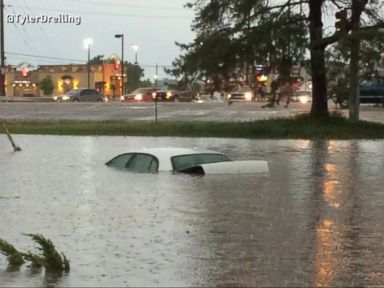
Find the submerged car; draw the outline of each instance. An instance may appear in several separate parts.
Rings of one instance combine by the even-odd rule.
[[[78,88],[80,89],[73,89],[69,91],[65,94],[60,96],[54,96],[53,99],[54,101],[63,102],[108,102],[108,98],[96,90],[94,89],[82,88]]]
[[[151,87],[148,87],[144,88],[139,88],[135,90],[129,94],[123,95],[119,98],[123,102],[148,102],[153,101],[153,97],[152,94],[156,91],[160,89],[161,88]]]
[[[226,155],[217,151],[183,148],[153,148],[151,149],[146,149],[136,152],[130,152],[118,155],[106,163],[107,166],[116,168],[132,172],[145,173],[156,173],[160,171],[167,171],[179,173],[196,174],[202,175],[207,174],[228,174],[251,173],[264,173],[269,172],[267,161],[261,160],[248,160],[236,161],[232,160]]]
[[[250,87],[244,86],[242,88],[241,86],[238,90],[231,92],[228,96],[227,100],[229,105],[230,105],[234,102],[252,102],[256,101],[256,97],[254,93]]]

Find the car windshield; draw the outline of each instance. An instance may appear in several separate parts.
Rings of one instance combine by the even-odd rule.
[[[212,153],[205,153],[201,154],[191,154],[175,156],[171,157],[172,166],[174,171],[181,171],[188,168],[200,165],[201,164],[215,163],[220,162],[232,161],[230,158],[225,155]]]
[[[139,88],[137,89],[132,92],[132,94],[145,93],[152,90],[151,88]]]
[[[72,96],[76,95],[77,90],[72,90],[66,93],[68,96]]]
[[[248,87],[245,86],[241,87],[238,89],[237,88],[237,92],[249,92],[252,90]]]

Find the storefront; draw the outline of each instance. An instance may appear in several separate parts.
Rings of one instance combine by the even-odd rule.
[[[6,72],[6,96],[43,96],[43,91],[39,88],[39,83],[48,76],[51,80],[54,87],[53,95],[62,95],[72,89],[83,88],[88,87],[88,65],[78,65],[73,64],[69,65],[42,65],[31,71],[27,69],[21,68],[7,67]],[[91,65],[89,74],[90,82],[90,87],[99,91],[109,98],[118,98],[121,94],[121,87],[122,83],[121,70],[116,68],[113,63],[104,63],[99,65]],[[125,73],[124,75],[124,83],[127,79]]]

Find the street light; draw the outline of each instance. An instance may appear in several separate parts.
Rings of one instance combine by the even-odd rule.
[[[132,44],[131,48],[135,51],[135,65],[136,65],[138,64],[137,57],[139,46],[138,44]]]
[[[124,95],[124,34],[115,34],[115,38],[120,38],[122,39],[122,43],[121,60],[122,60],[121,63],[121,96]]]
[[[88,38],[83,40],[84,49],[87,49],[88,51],[88,63],[87,67],[88,77],[88,90],[90,87],[90,69],[91,71],[90,66],[90,48],[93,43],[93,40],[90,38]]]

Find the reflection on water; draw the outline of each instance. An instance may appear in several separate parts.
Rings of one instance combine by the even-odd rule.
[[[22,250],[35,250],[22,233],[40,233],[53,240],[59,250],[64,252],[71,262],[71,274],[58,278],[44,277],[43,273],[33,273],[25,267],[18,271],[8,272],[5,258],[0,255],[0,286],[171,286],[383,286],[384,233],[382,229],[384,201],[382,190],[384,163],[384,141],[360,141],[254,140],[129,137],[61,137],[16,135],[15,139],[24,151],[13,154],[6,137],[0,137],[0,220],[0,237]],[[147,147],[178,146],[216,149],[236,159],[267,159],[270,166],[270,175],[251,175],[194,177],[164,173],[153,175],[131,174],[107,168],[103,164],[115,155],[143,146]]]

